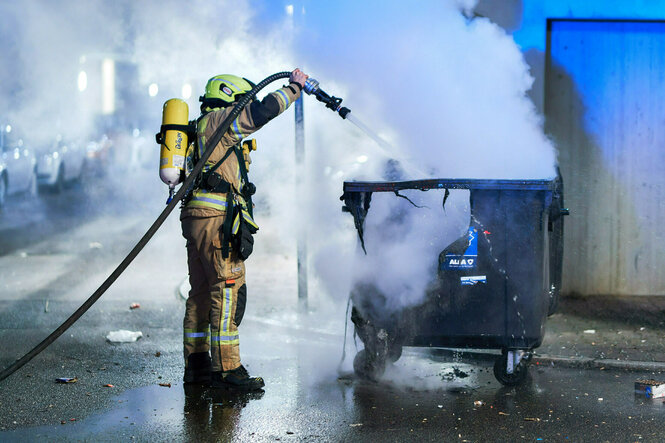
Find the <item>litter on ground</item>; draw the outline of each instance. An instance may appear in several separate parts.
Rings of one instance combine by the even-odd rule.
[[[106,338],[109,342],[118,343],[134,342],[143,336],[141,331],[118,330],[109,332]]]
[[[69,383],[75,383],[78,381],[77,377],[60,377],[62,378],[57,378],[54,380],[58,383],[64,383],[62,384]]]

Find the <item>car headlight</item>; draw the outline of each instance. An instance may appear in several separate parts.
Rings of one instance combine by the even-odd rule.
[[[42,157],[42,163],[48,165],[46,166],[50,166],[53,162],[54,158],[52,153],[48,153],[50,154],[44,154]]]

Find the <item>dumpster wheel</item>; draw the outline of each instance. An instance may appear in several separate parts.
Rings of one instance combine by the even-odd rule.
[[[402,345],[399,343],[393,343],[389,345],[389,347],[387,356],[388,360],[392,363],[395,363],[401,357],[402,353]]]
[[[354,371],[358,377],[368,380],[377,381],[382,376],[385,370],[385,359],[380,358],[379,356],[370,354],[366,349],[361,349],[356,355],[353,362]]]
[[[512,358],[512,352],[506,352],[504,351],[501,356],[496,359],[494,364],[493,371],[495,378],[502,384],[506,386],[516,386],[522,383],[526,378],[528,374],[528,367],[532,354],[527,352],[521,359],[517,365],[514,365],[512,373],[508,373],[507,367],[509,358]]]

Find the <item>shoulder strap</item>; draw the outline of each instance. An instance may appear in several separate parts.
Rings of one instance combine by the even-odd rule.
[[[239,166],[241,176],[243,180],[245,186],[249,184],[248,173],[246,166],[245,161],[242,154],[242,150],[238,148],[239,144],[233,147],[236,154],[237,159]],[[253,208],[251,194],[243,195],[243,196],[246,201],[247,205],[247,210],[252,218],[253,216]]]

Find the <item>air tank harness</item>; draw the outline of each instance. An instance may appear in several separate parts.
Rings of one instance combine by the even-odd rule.
[[[253,219],[253,208],[252,197],[256,191],[255,185],[248,180],[249,151],[256,150],[256,141],[252,139],[228,148],[223,157],[213,166],[206,171],[201,173],[194,182],[193,190],[187,194],[183,200],[184,205],[190,199],[194,190],[198,188],[217,193],[226,194],[226,207],[227,215],[221,229],[222,235],[222,258],[228,258],[231,246],[236,250],[240,259],[245,260],[249,257],[253,250],[253,235],[258,231],[259,227]],[[240,194],[235,193],[232,185],[224,179],[216,171],[230,155],[235,153],[237,158],[243,184]]]

